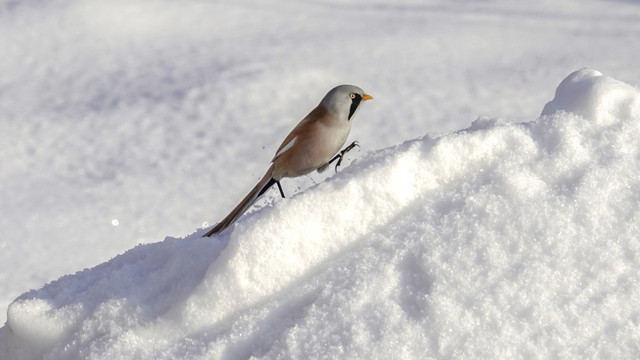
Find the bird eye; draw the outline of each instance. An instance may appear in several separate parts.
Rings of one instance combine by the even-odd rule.
[[[351,99],[355,99],[356,95],[353,93],[351,93],[350,96]]]

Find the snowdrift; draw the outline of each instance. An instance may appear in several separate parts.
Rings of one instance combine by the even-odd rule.
[[[6,325],[0,330],[0,359],[133,359],[362,358],[376,359],[446,357],[481,358],[546,357],[577,358],[593,357],[630,358],[640,357],[640,240],[640,93],[636,88],[586,68],[570,74],[558,87],[554,99],[545,106],[539,119],[519,125],[486,118],[477,119],[468,129],[439,137],[428,136],[365,155],[330,179],[290,199],[279,199],[246,215],[218,237],[201,239],[204,229],[182,239],[168,238],[161,242],[139,246],[99,266],[60,279],[16,299],[8,308]]]

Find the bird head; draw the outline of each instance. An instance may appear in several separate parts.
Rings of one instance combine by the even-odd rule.
[[[320,103],[322,105],[332,112],[348,121],[351,119],[362,102],[372,99],[374,98],[367,94],[359,87],[352,85],[341,85],[330,90]]]

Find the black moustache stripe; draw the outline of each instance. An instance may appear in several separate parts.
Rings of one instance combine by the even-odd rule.
[[[358,94],[354,94],[355,96],[352,100],[352,102],[349,113],[348,120],[350,120],[353,115],[358,107],[363,97]]]

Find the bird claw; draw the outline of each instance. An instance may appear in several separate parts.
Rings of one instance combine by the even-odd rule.
[[[343,159],[344,155],[355,147],[357,146],[359,147],[358,141],[354,141],[331,160],[330,163],[334,161],[335,159],[339,159],[338,160],[335,166],[335,171],[337,174],[338,167],[340,166]]]

